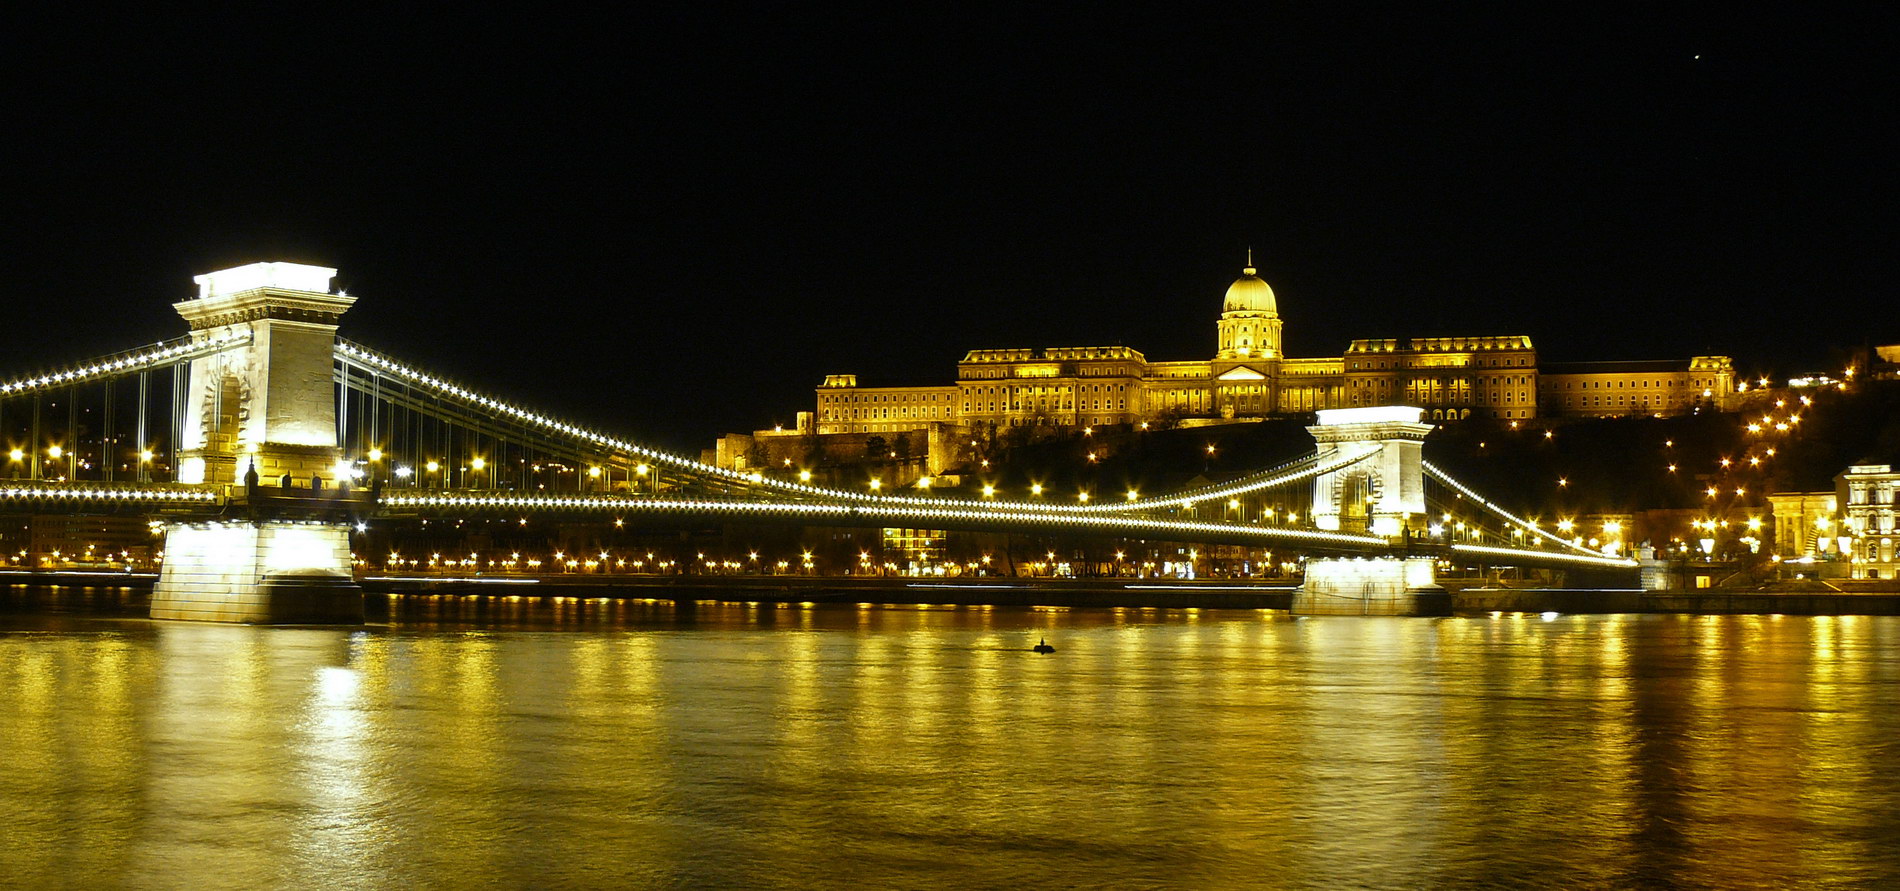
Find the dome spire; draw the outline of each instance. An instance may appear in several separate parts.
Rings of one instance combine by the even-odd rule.
[[[1246,264],[1243,270],[1243,274],[1249,276],[1257,275],[1257,269],[1254,262],[1252,248],[1250,244],[1246,250],[1247,257]]]

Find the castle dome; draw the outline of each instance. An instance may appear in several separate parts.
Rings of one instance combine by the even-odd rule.
[[[1250,255],[1249,264],[1243,269],[1243,273],[1227,290],[1223,306],[1223,313],[1244,312],[1255,312],[1277,315],[1277,305],[1274,293],[1268,284],[1257,276],[1257,269],[1252,265]]]

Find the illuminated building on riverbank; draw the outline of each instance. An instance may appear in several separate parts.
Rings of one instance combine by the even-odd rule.
[[[1295,358],[1284,355],[1277,297],[1250,262],[1227,290],[1216,320],[1216,354],[1208,360],[1152,361],[1131,346],[973,349],[958,364],[955,384],[908,387],[864,387],[853,374],[829,374],[817,389],[815,411],[801,421],[800,430],[822,434],[895,433],[945,424],[967,427],[1080,427],[1201,419],[1203,423],[1360,406],[1402,404],[1425,408],[1431,421],[1485,417],[1509,421],[1542,416],[1675,415],[1703,406],[1726,408],[1736,388],[1730,359],[1711,355],[1684,361],[1562,364],[1540,369],[1536,350],[1527,335],[1355,339],[1339,357]]]

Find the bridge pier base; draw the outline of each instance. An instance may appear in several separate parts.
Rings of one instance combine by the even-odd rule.
[[[1306,562],[1305,581],[1293,594],[1290,609],[1294,615],[1444,616],[1451,613],[1450,593],[1435,583],[1435,561],[1427,556],[1402,558],[1348,559],[1311,559]]]
[[[353,582],[348,527],[326,523],[275,521],[179,523],[167,529],[164,562],[152,595],[151,618],[251,624],[361,624],[364,619],[362,592]]]

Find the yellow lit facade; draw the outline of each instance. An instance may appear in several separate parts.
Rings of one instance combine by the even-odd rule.
[[[1900,503],[1900,475],[1891,464],[1859,464],[1851,466],[1837,478],[1837,492],[1845,517],[1851,561],[1850,576],[1857,579],[1891,579],[1900,578]]]
[[[1775,544],[1774,553],[1786,560],[1835,554],[1838,529],[1838,513],[1836,492],[1790,492],[1774,493],[1767,496],[1772,509],[1773,529]]]
[[[1216,354],[1209,360],[1151,361],[1134,347],[1114,346],[971,350],[957,365],[956,384],[918,387],[861,387],[851,374],[828,375],[817,390],[811,429],[820,434],[887,433],[920,429],[936,422],[967,427],[1080,427],[1142,423],[1165,419],[1238,419],[1395,403],[1425,408],[1427,421],[1458,420],[1475,416],[1524,421],[1542,415],[1579,416],[1633,413],[1680,413],[1706,401],[1718,404],[1734,393],[1733,372],[1726,357],[1699,357],[1687,363],[1588,363],[1541,376],[1535,347],[1525,335],[1353,340],[1341,357],[1291,358],[1284,355],[1277,297],[1249,260],[1240,277],[1227,289],[1215,327]]]
[[[1547,363],[1538,376],[1539,400],[1547,415],[1594,417],[1683,414],[1703,405],[1726,411],[1736,403],[1736,382],[1731,360],[1724,356],[1699,356],[1686,362],[1658,361]]]

